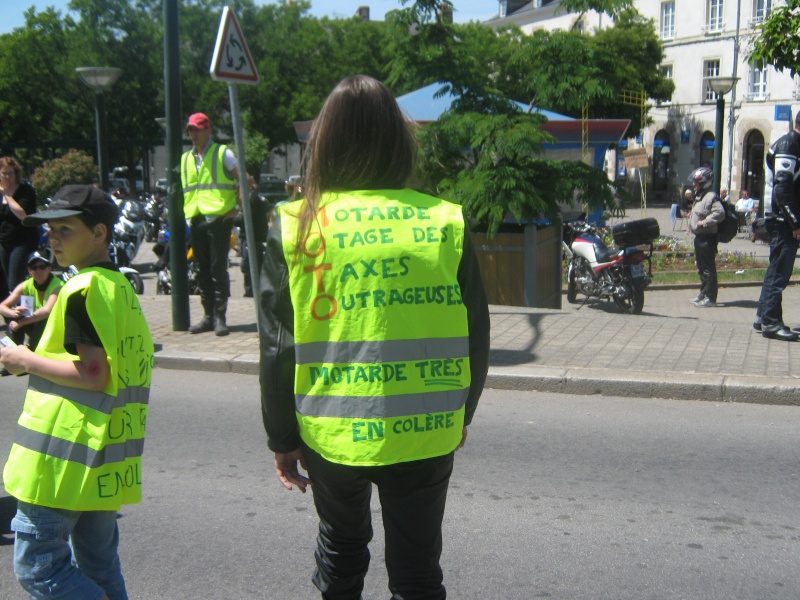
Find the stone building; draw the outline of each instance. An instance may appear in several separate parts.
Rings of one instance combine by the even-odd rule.
[[[734,202],[745,189],[752,197],[761,198],[763,193],[765,149],[790,128],[790,121],[800,106],[800,79],[766,65],[752,63],[748,58],[749,47],[759,26],[771,9],[772,0],[634,0],[635,7],[644,17],[652,19],[664,46],[665,57],[660,69],[675,82],[675,91],[669,102],[652,103],[649,114],[653,122],[638,140],[627,140],[628,148],[644,147],[651,158],[650,167],[641,176],[646,177],[648,200],[671,202],[692,169],[702,165],[712,166],[715,141],[717,95],[709,87],[707,77],[724,76],[739,77],[731,92],[725,95],[722,155],[721,184],[729,189]],[[613,24],[609,17],[590,11],[581,15],[566,13],[557,0],[535,0],[531,2],[500,0],[497,16],[484,23],[496,29],[513,23],[529,34],[538,29],[578,30],[588,34]],[[607,156],[608,171],[618,177],[631,176],[618,149]]]

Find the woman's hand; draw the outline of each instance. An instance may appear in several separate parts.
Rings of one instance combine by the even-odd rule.
[[[462,438],[459,444],[456,449],[456,451],[459,450],[464,447],[464,446],[466,442],[468,433],[467,428],[465,425],[462,430]]]

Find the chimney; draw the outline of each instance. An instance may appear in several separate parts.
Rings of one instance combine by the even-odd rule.
[[[356,12],[356,16],[362,20],[366,22],[370,21],[370,10],[369,6],[359,6]]]

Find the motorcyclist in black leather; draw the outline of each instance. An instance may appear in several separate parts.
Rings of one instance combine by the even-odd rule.
[[[784,324],[782,310],[782,292],[787,286],[792,273],[800,241],[800,110],[794,119],[794,130],[779,138],[767,153],[766,162],[765,203],[765,219],[770,241],[769,265],[765,274],[754,324],[754,328],[761,331],[764,337],[786,341],[796,341],[799,335]]]

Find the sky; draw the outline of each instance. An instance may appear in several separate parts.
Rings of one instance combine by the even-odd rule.
[[[370,19],[375,20],[382,20],[386,12],[403,7],[398,0],[311,0],[312,8],[310,13],[318,17],[327,16],[333,18],[346,18],[354,15],[358,7],[364,5],[370,6]],[[24,26],[24,13],[30,6],[35,5],[38,13],[49,6],[53,6],[63,14],[67,11],[68,0],[0,0],[0,12],[3,16],[0,20],[0,33],[6,33],[17,27]],[[454,21],[460,23],[468,22],[472,20],[484,21],[498,13],[498,0],[453,0],[454,10]],[[256,4],[269,4],[261,0],[256,0]],[[407,2],[406,7],[411,4]]]

